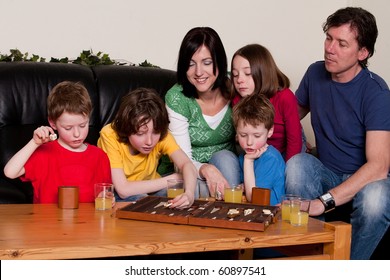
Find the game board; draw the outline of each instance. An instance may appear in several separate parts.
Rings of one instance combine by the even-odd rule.
[[[121,208],[116,211],[116,217],[118,218],[139,220],[170,223],[203,226],[237,229],[247,230],[264,231],[270,224],[275,222],[279,213],[279,207],[275,206],[265,206],[243,203],[226,203],[222,201],[213,201],[195,200],[194,204],[190,208],[184,209],[177,209],[168,207],[168,197],[147,196],[134,203]]]

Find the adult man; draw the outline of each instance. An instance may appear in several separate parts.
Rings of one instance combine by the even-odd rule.
[[[309,67],[296,93],[301,118],[311,111],[311,121],[315,135],[318,154],[318,158],[308,154],[299,154],[290,159],[286,168],[286,192],[298,194],[304,197],[312,198],[310,212],[311,216],[318,216],[348,202],[352,201],[353,210],[351,214],[352,238],[351,259],[369,259],[371,255],[389,227],[390,215],[390,181],[389,177],[390,157],[390,91],[384,80],[367,69],[367,60],[374,54],[374,47],[378,33],[375,17],[365,9],[348,7],[339,10],[328,17],[323,27],[326,37],[324,44],[324,61],[316,62]]]

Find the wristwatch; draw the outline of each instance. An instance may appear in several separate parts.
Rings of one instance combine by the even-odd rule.
[[[324,194],[319,196],[318,198],[323,204],[325,208],[324,214],[325,213],[329,212],[335,209],[336,205],[335,206],[335,201],[331,193],[328,192]]]

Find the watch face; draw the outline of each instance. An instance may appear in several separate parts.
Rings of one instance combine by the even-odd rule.
[[[332,197],[330,193],[325,193],[327,194],[322,195],[322,198],[325,200],[331,199]]]

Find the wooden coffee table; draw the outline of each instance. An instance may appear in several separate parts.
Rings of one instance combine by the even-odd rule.
[[[81,203],[78,210],[59,209],[56,204],[0,204],[0,259],[64,259],[101,258],[166,254],[230,250],[237,250],[239,258],[251,258],[252,249],[277,247],[293,258],[300,259],[349,259],[350,251],[351,225],[342,222],[326,223],[310,218],[308,227],[295,227],[285,222],[280,221],[269,226],[264,232],[183,225],[122,219],[115,218],[115,209],[104,211],[95,211],[93,203]],[[116,207],[123,207],[127,203],[118,203]]]

